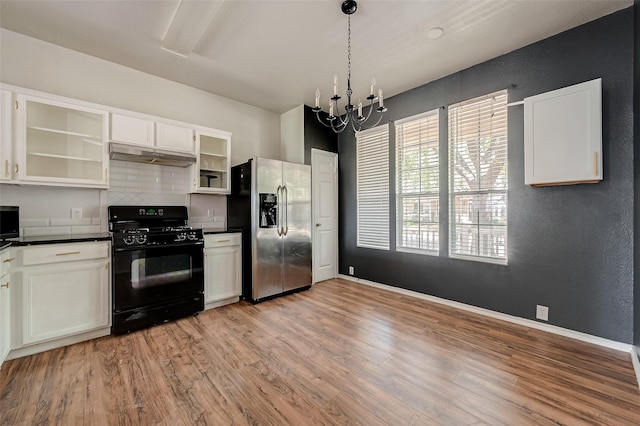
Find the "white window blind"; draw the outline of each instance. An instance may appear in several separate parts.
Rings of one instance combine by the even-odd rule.
[[[357,200],[357,246],[362,247],[389,250],[389,128],[387,124],[379,127],[356,133]]]
[[[507,174],[507,90],[497,92],[449,106],[448,112],[449,118],[449,253],[453,256],[474,258],[480,260],[507,263],[507,191],[508,187]]]
[[[439,249],[439,122],[438,109],[429,112],[401,120],[395,122],[396,136],[396,203],[397,229],[396,246],[398,250],[419,251],[425,253],[437,254]]]

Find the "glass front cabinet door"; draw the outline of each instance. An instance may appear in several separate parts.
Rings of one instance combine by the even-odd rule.
[[[23,95],[17,95],[17,154],[16,170],[18,180],[26,182],[67,186],[96,187],[106,188],[108,184],[108,112],[72,104]]]
[[[196,166],[194,170],[193,192],[206,193],[219,193],[228,194],[230,191],[230,151],[231,133],[212,130],[208,131],[196,131],[196,148],[198,153]]]

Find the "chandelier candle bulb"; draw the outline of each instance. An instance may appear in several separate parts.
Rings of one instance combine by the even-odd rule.
[[[374,94],[374,89],[376,82],[375,76],[374,76],[371,81],[370,91],[370,95],[373,96]]]
[[[316,89],[315,100],[315,107],[318,108],[319,108],[320,97],[320,93],[319,89]]]
[[[358,105],[358,118],[363,117],[363,107],[362,102],[363,101],[359,100]]]
[[[379,102],[379,106],[380,108],[384,108],[383,99],[383,92],[380,88],[378,92]]]
[[[336,96],[338,95],[338,80],[337,75],[334,75],[333,80],[333,95]]]
[[[329,112],[329,116],[332,117],[334,116],[334,110],[333,103],[330,103]]]

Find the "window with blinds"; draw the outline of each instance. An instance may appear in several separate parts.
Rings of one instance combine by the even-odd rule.
[[[449,106],[448,112],[449,120],[449,251],[451,256],[503,263],[507,262],[507,148],[507,90],[497,92]]]
[[[356,134],[357,212],[357,246],[362,247],[389,250],[389,125],[383,125]]]
[[[401,251],[415,251],[427,254],[438,254],[439,248],[439,110],[434,110],[426,113],[400,120],[395,122],[396,138],[396,209],[397,225],[396,248]]]

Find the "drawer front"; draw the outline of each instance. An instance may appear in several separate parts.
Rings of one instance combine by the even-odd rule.
[[[8,249],[6,249],[1,253],[0,254],[0,276],[6,274],[9,270],[10,266],[15,260],[15,258],[11,256],[12,252]]]
[[[96,242],[94,243],[85,243],[57,244],[34,247],[28,247],[23,249],[23,265],[32,265],[56,263],[110,257],[109,242]]]
[[[205,240],[205,248],[218,247],[230,246],[234,246],[241,245],[241,233],[223,233],[219,234],[210,234],[204,236]]]

